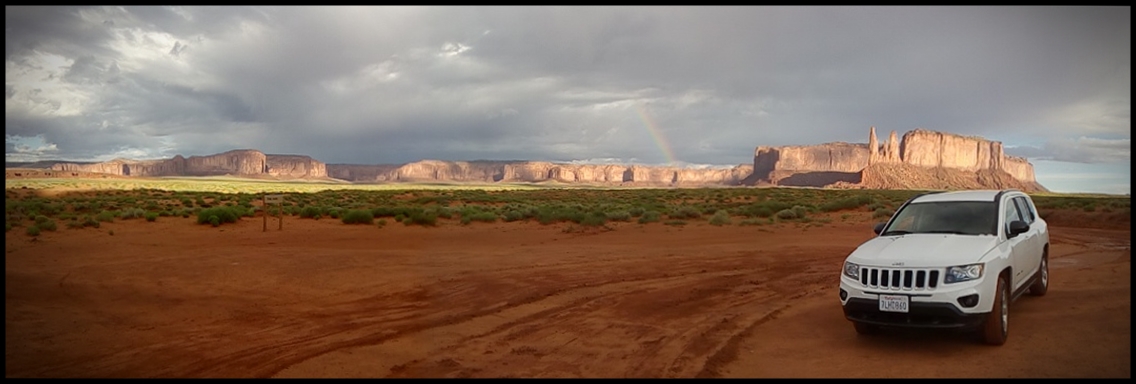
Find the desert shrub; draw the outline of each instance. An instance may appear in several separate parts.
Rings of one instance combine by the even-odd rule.
[[[663,223],[666,225],[677,226],[682,226],[687,224],[685,221],[681,220],[669,220]]]
[[[463,214],[461,218],[461,224],[468,224],[473,221],[487,222],[492,223],[498,221],[498,215],[494,213],[490,212],[478,212],[467,215]]]
[[[238,212],[238,208],[234,207],[217,206],[200,210],[197,214],[198,218],[196,223],[201,224],[210,224],[214,226],[217,226],[223,223],[236,223],[242,215],[243,212]],[[212,220],[216,216],[216,221]]]
[[[10,230],[11,230],[12,226],[11,222],[7,221],[5,222],[6,228],[6,232]]]
[[[397,222],[402,222],[406,219],[405,215],[402,214],[398,214],[394,216],[394,220]]]
[[[384,227],[387,223],[388,222],[384,219],[378,219],[376,225],[380,228]]]
[[[640,224],[644,224],[652,222],[656,222],[660,221],[661,213],[657,211],[651,210],[650,211],[646,211],[639,217],[638,221]]]
[[[739,225],[744,226],[761,226],[765,224],[762,220],[756,218],[752,218],[750,219],[744,219],[739,222]]]
[[[785,220],[789,220],[798,218],[796,211],[791,209],[784,209],[777,212],[776,215],[777,218]]]
[[[674,219],[696,219],[700,218],[702,214],[697,208],[690,206],[682,206],[672,211],[668,215],[669,218]]]
[[[57,225],[55,221],[49,219],[41,223],[38,223],[34,226],[41,230],[52,231],[57,231]]]
[[[403,224],[408,226],[417,224],[423,226],[435,226],[437,217],[436,213],[430,212],[417,212],[412,214],[408,217],[403,219]]]
[[[350,210],[343,214],[341,221],[345,224],[372,224],[374,220],[373,215],[370,210]]]
[[[797,205],[792,208],[792,209],[798,218],[806,218],[808,212],[810,211],[808,207]]]
[[[501,216],[502,220],[506,222],[510,222],[522,220],[526,219],[527,217],[526,213],[519,209],[511,209],[505,211]]]
[[[71,229],[79,229],[84,227],[83,223],[79,221],[75,220],[77,221],[72,221],[68,222],[67,227]]]
[[[81,220],[82,222],[82,226],[85,227],[90,227],[99,228],[101,224],[100,225],[100,221],[96,219],[89,216],[83,216],[85,217]]]
[[[40,233],[40,229],[36,226],[35,225],[27,227],[26,231],[27,235],[32,236],[38,236]]]
[[[627,212],[629,213],[631,217],[641,217],[646,211],[646,209],[642,207],[633,207]]]
[[[875,212],[881,209],[885,209],[888,207],[884,204],[882,203],[872,203],[867,206],[867,211],[874,212]]]
[[[892,216],[894,212],[888,209],[884,208],[879,208],[874,211],[872,217],[875,218],[888,218]]]
[[[143,209],[137,208],[129,208],[121,211],[118,217],[125,220],[127,219],[142,218],[146,213]]]
[[[718,210],[710,217],[709,222],[710,224],[718,226],[726,225],[731,223],[731,219],[729,213],[725,210]]]
[[[38,215],[33,218],[36,224],[36,225],[44,223],[49,221],[51,220],[47,217],[42,215]]]
[[[616,211],[612,212],[608,212],[606,215],[606,219],[614,221],[619,221],[623,222],[630,221],[632,214],[628,211]]]
[[[854,209],[871,203],[871,197],[866,195],[859,195],[828,202],[820,206],[819,209],[824,212],[829,212]]]
[[[154,222],[158,218],[160,214],[156,212],[146,212],[144,216],[147,221],[150,222]]]
[[[322,211],[321,208],[313,206],[306,206],[300,210],[300,218],[314,218],[319,215],[320,215]]]
[[[536,208],[535,217],[540,223],[545,225],[559,222],[568,221],[580,223],[585,219],[586,214],[579,206],[573,205],[569,206],[565,205],[554,205],[552,206],[541,206]]]
[[[594,212],[585,215],[578,222],[579,224],[587,226],[601,226],[606,223],[607,217],[604,213],[600,212]]]
[[[93,217],[101,222],[106,223],[114,222],[115,218],[115,213],[108,210],[99,212],[100,215]]]
[[[431,210],[436,216],[440,218],[451,219],[455,215],[455,211],[448,207],[436,207]],[[496,215],[494,215],[494,220],[495,222]]]

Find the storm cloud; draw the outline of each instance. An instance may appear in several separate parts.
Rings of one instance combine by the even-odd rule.
[[[884,134],[924,128],[1003,141],[1009,153],[1036,159],[1082,163],[1130,163],[1131,25],[1129,7],[862,7],[813,6],[791,7],[477,7],[473,6],[387,7],[104,7],[6,6],[6,156],[9,161],[34,159],[101,160],[127,155],[148,158],[210,154],[243,147],[279,154],[305,154],[327,163],[402,163],[420,160],[519,160],[733,165],[749,163],[758,145],[804,145],[835,141],[866,142],[869,126]]]

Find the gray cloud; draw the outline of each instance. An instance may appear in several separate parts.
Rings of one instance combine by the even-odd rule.
[[[56,148],[42,156],[80,160],[135,153],[149,156],[202,155],[238,148],[256,148],[269,153],[307,154],[328,163],[400,163],[423,159],[568,161],[590,159],[732,165],[750,162],[755,146],[866,141],[868,127],[901,133],[919,127],[1002,140],[1010,153],[1069,162],[1130,162],[1131,24],[1128,7],[328,7],[6,7],[6,12],[6,101],[7,155],[39,156],[10,144],[38,137]]]
[[[1061,161],[1079,163],[1119,163],[1130,162],[1131,150],[1131,144],[1130,139],[1117,139],[1113,140],[1084,137],[1073,139],[1060,139],[1048,141],[1041,147],[1029,146],[1005,147],[1006,154],[1032,159]]]

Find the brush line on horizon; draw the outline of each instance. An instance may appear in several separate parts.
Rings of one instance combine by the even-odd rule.
[[[678,163],[678,161],[668,141],[646,109],[642,104],[637,104],[636,108],[640,117],[656,144],[662,152],[668,165],[674,165]]]

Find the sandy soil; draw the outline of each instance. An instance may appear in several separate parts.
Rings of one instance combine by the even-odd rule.
[[[180,218],[119,221],[94,229],[60,229],[33,239],[18,228],[6,233],[6,377],[809,377],[1131,377],[1130,227],[1090,219],[1074,220],[1052,225],[1051,286],[1047,297],[1023,297],[1011,306],[1009,342],[1001,347],[984,346],[967,335],[939,332],[901,332],[859,337],[842,314],[837,296],[837,274],[844,256],[872,234],[866,216],[844,222],[837,216],[826,227],[712,226],[703,221],[681,227],[624,223],[607,230],[586,230],[566,224],[505,223],[461,225],[451,220],[434,229],[391,222],[386,227],[345,225],[338,221],[286,219],[281,232],[271,220],[266,233],[259,218],[214,228]]]

